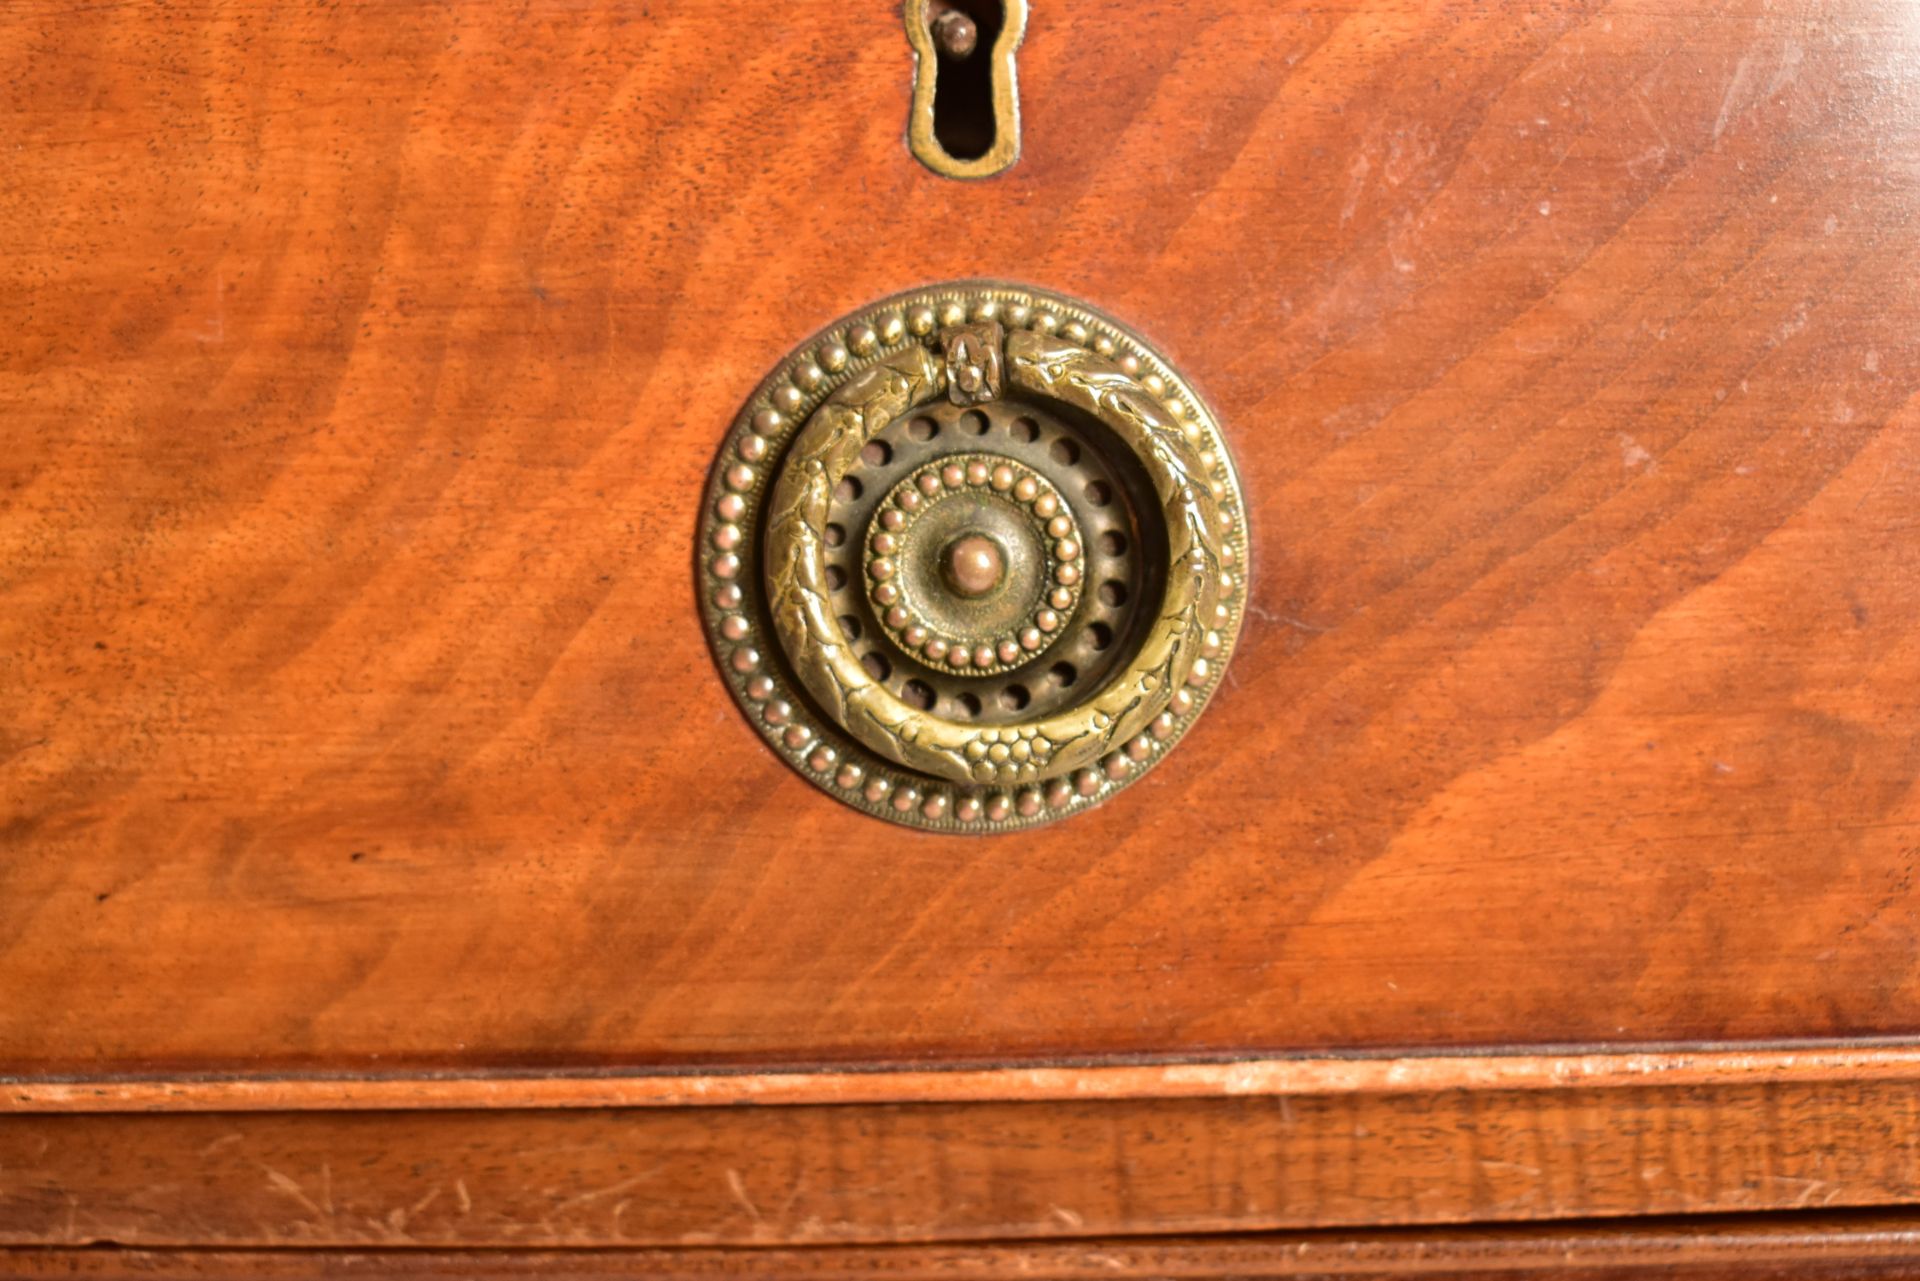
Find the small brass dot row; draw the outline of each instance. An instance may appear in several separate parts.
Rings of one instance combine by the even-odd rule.
[[[1077,523],[1053,486],[1018,461],[994,455],[950,455],[911,473],[894,487],[875,514],[864,565],[876,614],[901,648],[935,664],[974,674],[997,674],[1025,664],[1053,643],[1079,604],[1084,571],[1081,562],[1083,548]],[[897,556],[918,517],[946,498],[970,489],[996,494],[1029,511],[1048,551],[1046,573],[1052,585],[1019,625],[997,636],[970,640],[939,634],[915,612],[897,580]]]

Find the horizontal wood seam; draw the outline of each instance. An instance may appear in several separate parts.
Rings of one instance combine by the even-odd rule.
[[[1488,1224],[1465,1228],[1418,1228],[1102,1239],[1069,1242],[997,1241],[966,1245],[912,1245],[805,1248],[363,1249],[349,1250],[157,1248],[110,1250],[51,1247],[0,1248],[0,1270],[10,1276],[108,1277],[169,1275],[264,1278],[353,1275],[511,1277],[564,1274],[677,1276],[782,1275],[943,1278],[1045,1275],[1063,1279],[1149,1274],[1196,1280],[1213,1277],[1422,1275],[1471,1269],[1479,1273],[1674,1268],[1718,1263],[1838,1265],[1920,1259],[1920,1217],[1906,1211],[1859,1213],[1786,1213],[1544,1225]]]

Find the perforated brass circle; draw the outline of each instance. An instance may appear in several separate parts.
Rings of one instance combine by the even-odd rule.
[[[1152,766],[1184,733],[1217,685],[1239,630],[1245,596],[1246,536],[1237,482],[1216,424],[1189,387],[1134,335],[1080,304],[1038,290],[964,283],[900,296],[853,315],[806,343],[748,402],[715,469],[703,517],[700,569],[704,618],[724,675],[749,718],[801,773],[846,803],[892,820],[937,830],[984,831],[1023,827],[1100,803]]]

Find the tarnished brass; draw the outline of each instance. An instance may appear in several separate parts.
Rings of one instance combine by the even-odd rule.
[[[998,399],[1002,393],[1004,332],[997,323],[988,322],[980,324],[956,326],[941,330],[940,343],[946,354],[946,370],[949,396],[955,404],[966,405],[985,403]]]
[[[881,816],[930,828],[989,831],[1044,821],[1097,803],[1151,766],[1183,734],[1215,687],[1238,632],[1245,594],[1246,534],[1237,485],[1220,432],[1198,398],[1138,338],[1082,306],[1036,290],[959,284],[889,300],[812,339],[750,402],[716,471],[703,530],[703,600],[716,653],[743,707],[789,760],[839,798]]]
[[[957,59],[969,58],[977,47],[978,28],[971,18],[959,10],[949,10],[935,16],[931,24],[936,43],[942,53]]]
[[[1166,412],[1113,362],[1071,343],[1027,331],[1008,336],[1006,357],[1014,386],[1091,412],[1147,467],[1174,549],[1160,620],[1135,659],[1122,674],[1088,700],[1048,717],[990,728],[945,719],[912,708],[861,667],[828,599],[824,537],[834,491],[871,438],[896,418],[942,393],[945,374],[922,347],[909,348],[836,392],[812,417],[792,447],[769,508],[766,573],[774,624],[798,677],[833,719],[875,751],[916,772],[964,783],[1046,780],[1091,764],[1146,727],[1184,684],[1199,653],[1220,592],[1219,517],[1192,450]],[[1006,741],[1009,735],[1030,745],[1024,759],[991,763],[974,748]]]
[[[916,64],[908,130],[909,145],[913,155],[935,172],[951,178],[985,178],[1005,171],[1018,161],[1021,146],[1016,56],[1027,22],[1027,0],[995,0],[1002,20],[987,49],[975,48],[980,34],[972,20],[946,0],[904,0],[904,21]],[[981,78],[991,115],[987,142],[977,154],[957,154],[942,140],[936,117],[943,66],[947,74]]]

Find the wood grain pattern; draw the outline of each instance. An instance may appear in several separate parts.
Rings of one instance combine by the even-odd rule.
[[[928,174],[902,144],[910,65],[894,4],[381,3],[317,8],[232,0],[75,6],[22,0],[1,8],[0,421],[0,1070],[25,1073],[858,1062],[1901,1034],[1920,1026],[1914,871],[1920,840],[1920,23],[1900,0],[1214,3],[1039,6],[1021,53],[1026,156],[1004,179],[955,185]],[[794,338],[870,297],[955,275],[1002,275],[1072,291],[1141,328],[1195,377],[1233,437],[1253,511],[1255,610],[1230,686],[1168,766],[1099,814],[1027,837],[979,842],[899,833],[832,805],[760,750],[713,677],[693,610],[689,552],[704,469],[739,400]],[[214,1121],[59,1121],[104,1143]]]
[[[315,1277],[498,1281],[548,1277],[699,1279],[751,1276],[805,1277],[817,1281],[950,1281],[1035,1276],[1057,1279],[1152,1277],[1188,1281],[1296,1277],[1511,1277],[1517,1275],[1634,1279],[1849,1281],[1913,1276],[1920,1263],[1920,1230],[1910,1215],[1870,1214],[1729,1218],[1667,1222],[1344,1233],[1298,1233],[1163,1239],[1009,1243],[967,1247],[848,1247],[833,1249],[541,1251],[108,1251],[53,1248],[0,1250],[0,1269],[10,1276],[87,1278],[91,1281],[177,1276],[219,1281],[301,1281]]]
[[[0,1245],[601,1248],[965,1242],[1899,1206],[1920,1201],[1920,1084],[1847,1082],[1199,1099],[566,1110],[0,1116]]]

